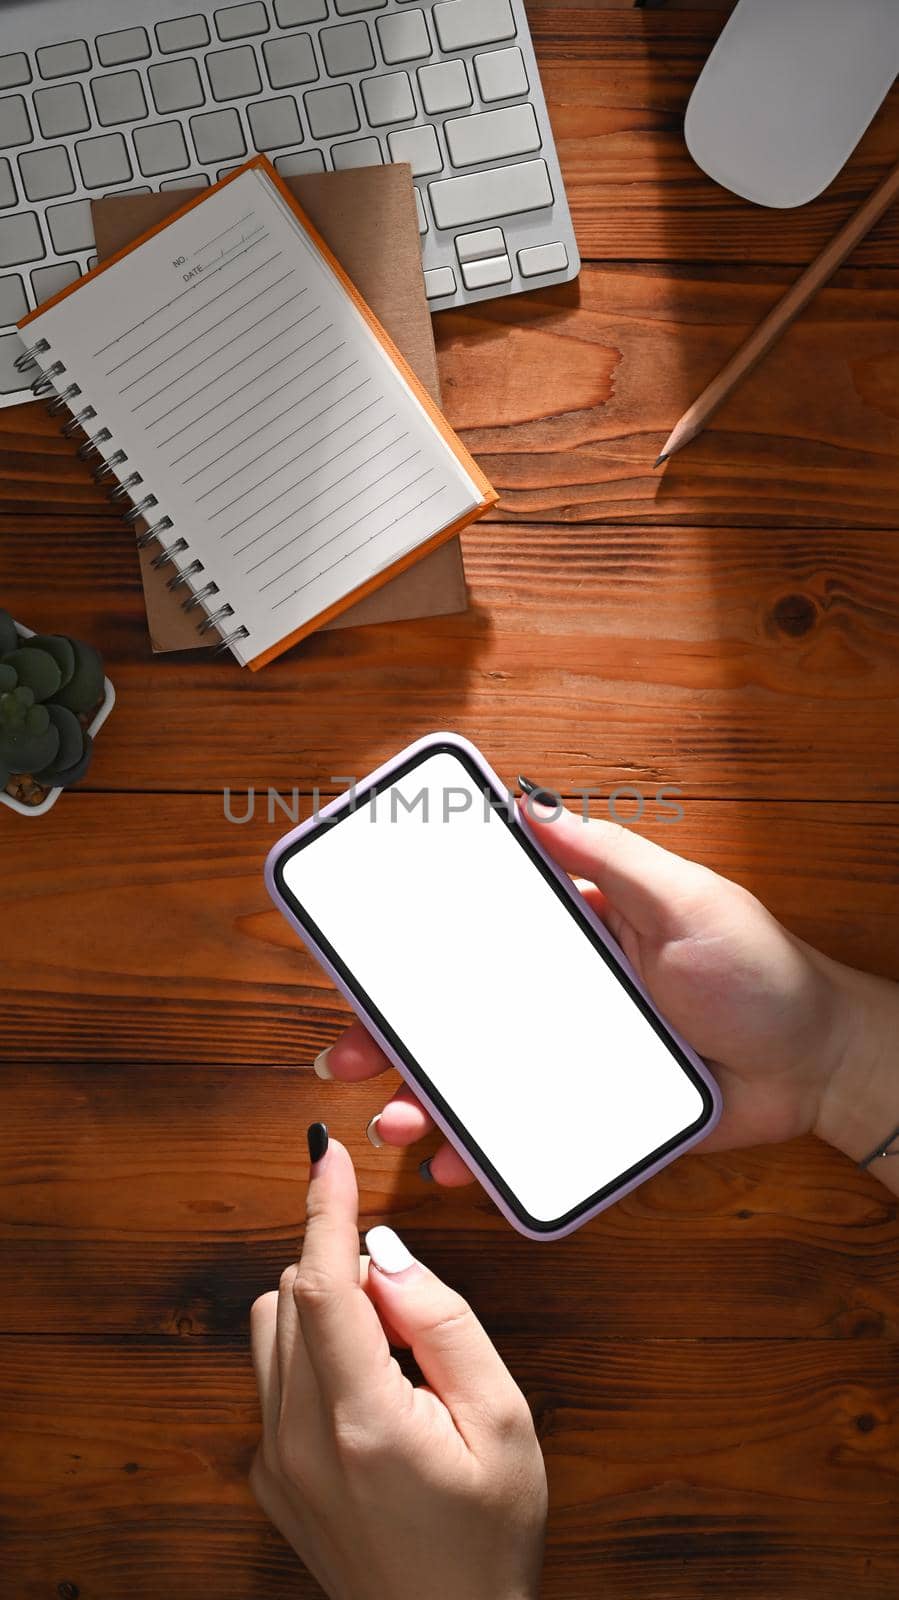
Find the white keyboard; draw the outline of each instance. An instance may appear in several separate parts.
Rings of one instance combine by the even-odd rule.
[[[99,195],[206,187],[256,150],[268,153],[283,175],[407,161],[414,178],[427,295],[434,310],[567,280],[578,272],[579,260],[522,0],[248,0],[239,4],[198,7],[186,0],[4,0],[0,5],[0,407],[27,399],[27,380],[13,368],[22,346],[13,326],[31,309],[77,279],[96,262],[89,200]]]

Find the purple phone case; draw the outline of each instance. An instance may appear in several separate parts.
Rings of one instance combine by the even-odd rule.
[[[525,1236],[538,1240],[556,1239],[571,1233],[707,1137],[720,1118],[722,1105],[719,1087],[706,1066],[677,1031],[660,1014],[623,951],[580,895],[567,876],[541,847],[518,807],[514,807],[513,825],[522,828],[559,883],[593,927],[599,937],[691,1063],[712,1097],[713,1111],[706,1125],[630,1180],[623,1182],[594,1206],[560,1228],[551,1231],[530,1229],[516,1216],[483,1169],[408,1069],[308,932],[301,925],[281,895],[275,883],[275,865],[284,852],[344,805],[347,795],[340,795],[301,825],[284,835],[268,854],[265,870],[266,886],[274,902],[407,1083],[514,1228]],[[456,733],[434,733],[416,741],[374,771],[355,787],[355,801],[359,804],[372,786],[392,777],[396,770],[412,757],[435,747],[452,747],[464,752],[499,798],[505,802],[510,794],[475,746]]]

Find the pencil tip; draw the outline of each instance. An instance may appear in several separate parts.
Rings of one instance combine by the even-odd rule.
[[[661,465],[669,459],[668,454],[663,452],[658,457],[654,465],[654,470],[658,469]]]

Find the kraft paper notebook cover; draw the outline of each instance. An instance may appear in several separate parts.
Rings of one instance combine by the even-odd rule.
[[[256,670],[456,534],[497,501],[494,491],[267,158],[258,155],[178,210],[173,217],[23,320],[30,355],[42,374],[34,390],[55,393],[54,408],[72,410],[70,430],[82,427],[134,503],[128,521],[147,516],[161,556],[201,617],[201,634],[220,623],[234,658]]]
[[[410,168],[404,163],[387,166],[300,176],[285,181],[438,405],[440,393],[432,320],[424,292],[416,209]],[[466,610],[467,594],[459,540],[454,538],[325,625],[327,629],[451,614]],[[102,261],[128,246],[144,232],[171,216],[186,198],[182,192],[170,192],[147,195],[119,195],[92,202],[98,255]],[[153,567],[152,549],[138,551],[152,647],[155,653],[210,647],[168,586],[166,573]]]

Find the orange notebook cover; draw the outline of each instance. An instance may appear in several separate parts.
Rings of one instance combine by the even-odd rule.
[[[24,320],[29,345],[117,471],[135,503],[132,518],[145,515],[185,586],[191,607],[206,610],[205,629],[221,626],[237,659],[256,669],[458,533],[496,501],[496,494],[267,158],[259,155]]]
[[[431,312],[425,294],[415,196],[409,164],[399,164],[298,175],[284,180],[439,407],[440,391]],[[447,542],[331,621],[325,630],[460,613],[467,608],[467,593],[459,538]],[[178,591],[171,590],[169,566],[155,567],[156,553],[152,545],[137,551],[153,653],[214,648],[220,641],[217,629],[201,638],[192,615],[184,613]],[[125,248],[149,229],[168,219],[184,202],[184,192],[166,191],[158,193],[113,195],[91,202],[97,250],[101,262]]]

